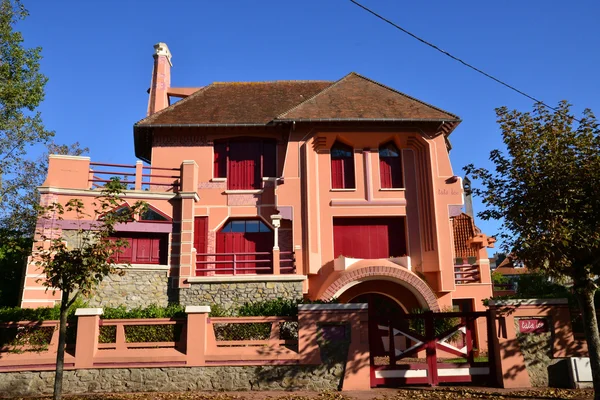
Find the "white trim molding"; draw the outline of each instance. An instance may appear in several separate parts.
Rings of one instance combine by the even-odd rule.
[[[189,305],[185,307],[185,313],[187,314],[206,313],[210,313],[211,311],[211,307],[209,306],[189,306]]]
[[[77,308],[75,312],[75,316],[91,316],[102,315],[103,313],[103,308]]]

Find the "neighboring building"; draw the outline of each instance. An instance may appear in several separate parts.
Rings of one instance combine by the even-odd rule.
[[[85,157],[50,156],[48,177],[40,189],[42,204],[78,197],[90,205],[104,181],[112,175],[127,176],[130,186],[122,206],[140,199],[149,203],[151,210],[139,220],[119,227],[119,236],[129,238],[132,246],[118,259],[133,264],[124,277],[110,276],[103,282],[92,304],[137,306],[174,301],[194,305],[218,303],[228,307],[248,301],[277,297],[385,303],[404,313],[420,307],[439,310],[457,306],[463,309],[483,310],[482,300],[492,294],[487,248],[494,242],[474,228],[472,218],[454,211],[463,206],[462,180],[453,173],[449,157],[449,135],[461,121],[457,116],[352,72],[338,81],[291,81],[214,83],[201,88],[171,88],[170,83],[171,54],[165,44],[157,44],[147,117],[134,125],[135,155],[148,165],[125,166],[94,163]],[[36,265],[29,263],[22,301],[23,307],[52,306],[60,295],[42,290]],[[74,224],[68,215],[64,221],[39,221],[39,229],[52,229],[68,238]],[[184,98],[169,106],[171,97]],[[374,313],[387,307],[371,307]]]
[[[510,295],[516,294],[518,283],[520,276],[532,273],[524,265],[516,265],[513,259],[508,255],[493,271],[506,277],[508,282],[502,285],[493,285],[493,293],[494,297]]]

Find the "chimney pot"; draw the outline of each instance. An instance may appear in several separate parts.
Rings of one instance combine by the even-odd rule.
[[[166,56],[167,59],[171,67],[172,65],[171,58],[172,56],[170,51],[166,43],[162,42],[160,42],[154,45],[155,52],[155,55],[160,56]]]

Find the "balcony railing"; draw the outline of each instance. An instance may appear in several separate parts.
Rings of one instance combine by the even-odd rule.
[[[196,276],[225,275],[264,274],[272,274],[275,272],[273,260],[273,253],[269,252],[251,252],[246,253],[196,253]],[[280,251],[279,270],[281,274],[291,274],[295,272],[295,265],[294,252],[290,251]]]
[[[92,188],[96,188],[103,187],[106,183],[110,182],[112,177],[117,177],[121,179],[121,183],[128,185],[128,189],[155,191],[178,192],[180,184],[180,168],[168,168],[144,166],[140,163],[133,165],[90,162],[89,181]]]
[[[479,265],[466,264],[461,265],[455,265],[454,268],[455,284],[481,283],[479,268]]]

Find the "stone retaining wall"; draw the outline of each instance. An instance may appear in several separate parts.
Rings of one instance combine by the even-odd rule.
[[[248,302],[253,302],[280,298],[287,299],[302,299],[303,297],[301,281],[270,282],[234,282],[212,283],[192,283],[190,288],[183,288],[179,290],[179,302],[184,305],[212,305],[217,304],[227,309],[234,307],[238,307]]]
[[[63,390],[65,394],[97,393],[104,392],[168,392],[226,390],[336,390],[340,388],[343,375],[343,363],[314,366],[243,366],[207,367],[151,368],[97,369],[70,371],[64,372]],[[35,396],[52,394],[54,375],[53,370],[43,372],[8,372],[0,373],[0,396]]]
[[[128,309],[139,307],[146,307],[152,304],[163,306],[168,306],[168,279],[166,270],[150,270],[126,269],[124,277],[114,274],[106,276],[95,292],[91,299],[86,300],[90,307],[116,307],[122,305],[126,305]]]

